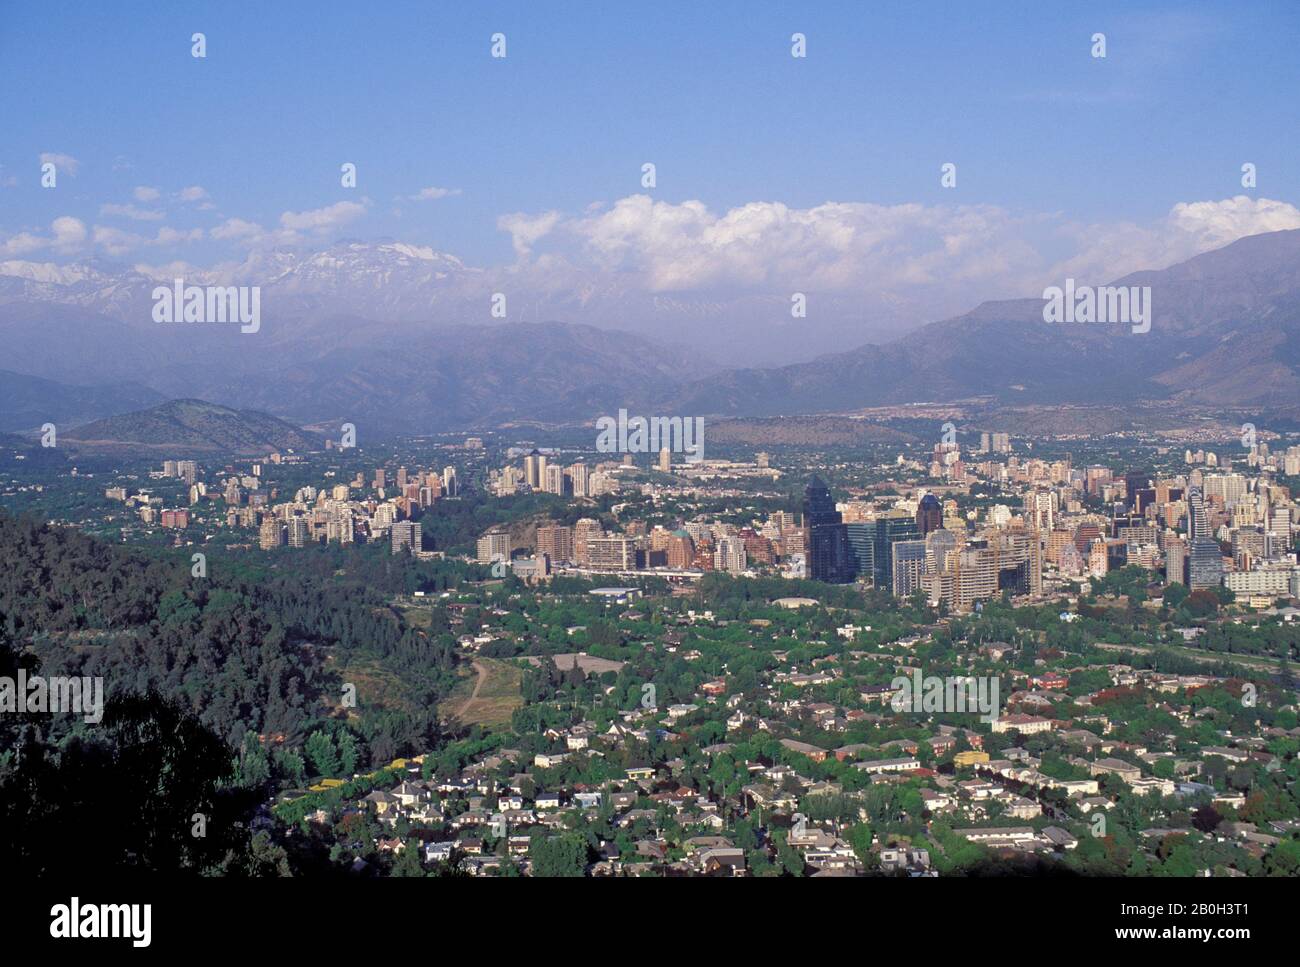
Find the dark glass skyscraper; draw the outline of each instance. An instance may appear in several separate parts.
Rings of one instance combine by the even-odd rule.
[[[854,559],[849,546],[846,526],[825,483],[815,475],[805,488],[803,507],[807,572],[809,579],[831,583],[851,583],[854,578]]]
[[[919,503],[916,515],[916,523],[922,538],[930,533],[943,527],[943,514],[942,507],[937,497],[932,494],[926,494]]]

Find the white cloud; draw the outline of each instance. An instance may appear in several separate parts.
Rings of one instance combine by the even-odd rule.
[[[137,201],[144,202],[148,202],[156,200],[161,196],[160,190],[154,187],[146,186],[137,186],[133,192],[133,196]]]
[[[73,216],[59,216],[51,222],[49,235],[39,235],[25,231],[10,236],[0,243],[0,251],[8,255],[20,255],[44,249],[51,249],[60,255],[73,255],[79,251],[87,236],[87,229],[83,222]]]
[[[207,200],[209,196],[206,190],[202,187],[197,185],[187,187],[181,190],[177,195],[180,200],[186,202],[194,202]]]
[[[42,152],[39,157],[41,164],[53,163],[60,172],[66,172],[75,177],[78,173],[80,163],[77,159],[65,154],[53,152]]]
[[[1071,277],[1096,281],[1110,281],[1135,271],[1161,269],[1250,235],[1300,228],[1300,209],[1281,201],[1240,195],[1216,201],[1180,202],[1164,217],[1151,224],[1141,225],[1130,222],[1064,226],[1062,232],[1078,246],[1077,251],[1053,267],[1051,277]]]
[[[244,240],[255,241],[265,236],[265,230],[256,223],[237,218],[229,218],[219,226],[211,230],[211,235],[213,239],[232,241],[239,241]]]
[[[525,213],[517,213],[499,216],[497,222],[498,228],[511,234],[514,250],[521,259],[529,255],[534,244],[543,237],[551,233],[563,218],[559,212],[551,211],[537,215],[529,215]]]
[[[5,255],[24,255],[46,247],[50,244],[49,240],[26,232],[22,232],[9,237],[4,241],[2,250]]]
[[[143,247],[177,245],[200,240],[204,234],[201,228],[182,230],[162,226],[155,236],[151,238],[108,226],[95,225],[93,232],[93,243],[111,256],[119,257]]]
[[[301,212],[286,211],[280,215],[280,222],[282,227],[291,231],[309,231],[321,233],[338,228],[365,214],[366,206],[358,202],[342,201],[322,208]]]

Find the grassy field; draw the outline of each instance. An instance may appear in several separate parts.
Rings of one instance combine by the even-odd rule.
[[[493,659],[475,658],[473,667],[439,707],[440,715],[466,725],[478,724],[488,728],[507,724],[510,720],[513,710],[523,704],[521,693],[522,670],[510,664]]]

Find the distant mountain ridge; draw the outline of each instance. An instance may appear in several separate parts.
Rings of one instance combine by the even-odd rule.
[[[1172,398],[1200,404],[1254,406],[1262,413],[1300,416],[1300,229],[1248,237],[1161,271],[1135,273],[1113,284],[1152,288],[1153,319],[1150,333],[1134,333],[1126,324],[1044,323],[1042,298],[985,303],[961,317],[934,323],[886,345],[872,345],[781,368],[732,370],[688,385],[668,402],[682,411],[741,415],[834,412],[875,405],[957,400],[986,396],[1010,403],[1099,403]]]
[[[1114,284],[1151,286],[1153,315],[1150,333],[1134,333],[1124,324],[1044,323],[1041,297],[986,303],[961,316],[933,323],[901,338],[776,368],[723,368],[685,347],[660,343],[616,329],[562,322],[429,323],[475,271],[428,250],[393,243],[337,246],[326,253],[266,255],[262,327],[256,335],[213,324],[156,324],[148,315],[147,293],[157,280],[102,264],[63,267],[0,263],[0,338],[30,378],[107,387],[107,397],[82,408],[106,416],[133,383],[168,397],[196,397],[270,413],[303,425],[351,423],[372,437],[482,428],[513,422],[582,422],[627,409],[718,418],[838,413],[874,406],[987,398],[1008,406],[1161,400],[1190,405],[1241,406],[1262,416],[1300,417],[1300,229],[1247,237],[1164,270],[1134,273]],[[43,409],[56,409],[65,390],[28,382],[20,418],[5,413],[0,426],[32,425]],[[479,304],[463,317],[482,319],[486,308]]]

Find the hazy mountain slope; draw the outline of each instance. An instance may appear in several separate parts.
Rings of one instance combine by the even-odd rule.
[[[319,438],[279,419],[256,411],[237,411],[200,400],[181,398],[150,409],[111,417],[68,430],[60,435],[60,445],[133,447],[166,450],[171,453],[212,452],[251,454],[287,449],[306,450],[320,448]]]
[[[164,397],[152,389],[133,383],[127,383],[99,386],[75,386],[0,369],[0,431],[24,431],[36,428],[47,422],[68,426],[149,406],[162,401]]]
[[[991,396],[1011,402],[1089,402],[1155,399],[1175,395],[1193,402],[1251,404],[1268,411],[1295,412],[1300,401],[1300,230],[1250,237],[1162,271],[1137,273],[1114,284],[1152,286],[1152,330],[1138,334],[1123,324],[1044,323],[1042,298],[985,303],[961,317],[932,324],[884,346],[872,345],[773,370],[736,370],[698,381],[664,402],[687,413],[762,414],[838,411],[864,406]]]

